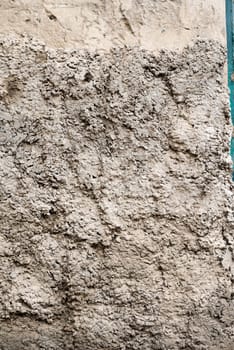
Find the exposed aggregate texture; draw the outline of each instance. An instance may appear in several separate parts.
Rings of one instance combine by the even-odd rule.
[[[125,350],[234,349],[234,303],[232,250],[233,244],[232,190],[229,153],[230,123],[227,91],[223,83],[224,48],[214,41],[198,41],[194,46],[185,48],[182,53],[162,52],[157,56],[139,49],[114,49],[107,53],[80,51],[50,50],[34,40],[7,38],[0,41],[0,150],[1,154],[0,179],[0,350]]]

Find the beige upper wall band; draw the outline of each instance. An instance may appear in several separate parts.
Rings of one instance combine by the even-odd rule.
[[[1,20],[0,33],[29,34],[44,41],[49,47],[63,47],[67,48],[78,47],[96,49],[109,49],[113,46],[121,46],[125,45],[138,46],[151,50],[156,51],[162,48],[173,49],[181,49],[189,43],[199,38],[208,38],[218,40],[225,44],[225,0],[219,0],[129,0],[17,0],[13,1],[1,0],[0,7],[0,14]]]

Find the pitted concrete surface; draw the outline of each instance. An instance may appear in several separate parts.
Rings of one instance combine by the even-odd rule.
[[[227,91],[223,84],[223,67],[225,60],[225,49],[215,41],[200,41],[180,53],[166,52],[156,55],[140,49],[114,49],[107,53],[90,52],[78,50],[68,51],[48,49],[34,40],[0,39],[0,116],[1,124],[0,143],[1,147],[0,186],[1,199],[0,268],[0,348],[5,350],[54,349],[94,350],[207,349],[233,349],[234,334],[233,329],[233,228],[229,149],[230,123]]]

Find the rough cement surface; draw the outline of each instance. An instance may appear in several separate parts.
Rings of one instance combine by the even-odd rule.
[[[225,44],[225,1],[220,0],[94,0],[0,0],[0,33],[7,33],[12,32],[19,35],[30,34],[42,40],[49,46],[66,48],[83,47],[88,48],[109,49],[114,46],[139,45],[144,48],[157,51],[162,48],[181,49],[186,45],[199,38],[206,38],[215,39]]]
[[[138,49],[116,49],[104,54],[81,51],[53,51],[32,40],[7,39],[0,42],[0,119],[1,125],[0,142],[1,160],[0,173],[1,193],[0,216],[1,225],[0,244],[0,350],[7,350],[72,350],[121,350],[234,349],[234,303],[232,251],[233,242],[232,201],[229,152],[230,124],[227,92],[222,78],[225,55],[223,47],[212,41],[200,41],[180,54],[164,52],[157,56]]]

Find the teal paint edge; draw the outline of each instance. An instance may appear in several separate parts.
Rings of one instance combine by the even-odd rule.
[[[234,124],[234,80],[233,82],[231,78],[233,71],[234,73],[234,46],[233,48],[234,42],[234,18],[233,13],[234,7],[233,0],[226,0],[226,24],[227,46],[227,53],[228,75],[228,84],[230,96],[230,102],[231,116],[233,126]],[[232,160],[232,164],[234,164],[234,140],[234,136],[232,136],[230,146],[230,151]],[[232,167],[232,178],[234,181],[234,165]]]

